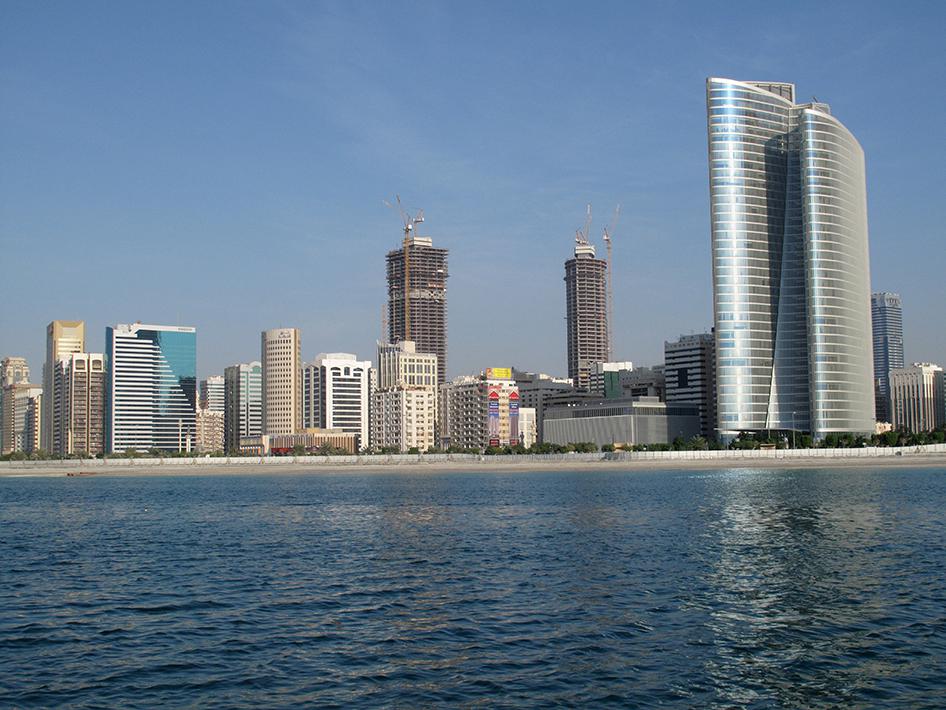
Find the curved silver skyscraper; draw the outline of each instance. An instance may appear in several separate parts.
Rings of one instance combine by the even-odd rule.
[[[718,429],[725,438],[741,432],[773,429],[811,431],[818,439],[831,432],[874,432],[869,272],[864,159],[860,145],[823,103],[795,105],[793,84],[708,79],[707,97],[715,322],[717,347]]]

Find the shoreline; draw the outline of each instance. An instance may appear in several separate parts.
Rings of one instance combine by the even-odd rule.
[[[705,470],[861,468],[946,468],[946,452],[935,451],[876,456],[857,455],[837,456],[743,456],[704,458],[663,457],[607,459],[564,456],[553,460],[516,460],[526,457],[474,457],[464,460],[426,460],[420,457],[394,462],[388,460],[340,462],[284,459],[280,461],[249,459],[237,464],[227,460],[208,461],[199,459],[166,459],[158,463],[151,460],[66,461],[62,462],[8,462],[0,467],[0,478],[98,477],[243,475],[334,474],[448,473],[491,472],[496,473],[558,471],[588,471]]]

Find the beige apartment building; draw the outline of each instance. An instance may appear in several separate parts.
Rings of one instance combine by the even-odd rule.
[[[944,371],[940,366],[929,363],[915,363],[910,366],[891,370],[889,380],[893,429],[916,433],[933,430],[943,426],[946,409],[944,405]]]
[[[48,451],[53,451],[56,437],[60,436],[59,425],[54,416],[54,406],[57,399],[54,383],[57,364],[61,359],[75,353],[82,353],[85,349],[84,333],[85,329],[84,321],[54,320],[48,324],[46,358],[43,369],[43,390],[44,394],[42,409],[42,448]]]
[[[53,432],[51,453],[64,456],[75,454],[100,455],[105,451],[105,402],[107,379],[104,354],[75,352],[58,360],[54,369],[52,386]]]
[[[445,448],[478,449],[519,444],[519,396],[518,387],[509,368],[489,368],[480,376],[462,376],[442,386],[440,396],[440,444]]]
[[[372,400],[372,446],[377,449],[396,449],[402,453],[414,448],[422,452],[436,445],[438,358],[437,353],[417,353],[414,341],[402,341],[394,344],[378,343],[378,384]]]
[[[265,331],[261,334],[262,388],[262,433],[271,435],[294,434],[302,430],[302,371],[300,330],[296,328],[278,328]]]
[[[30,453],[40,449],[42,428],[41,424],[42,388],[37,385],[26,383],[18,383],[3,388],[2,407],[0,411],[0,454],[4,455],[19,451]]]

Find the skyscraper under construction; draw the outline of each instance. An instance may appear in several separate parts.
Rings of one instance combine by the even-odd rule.
[[[579,233],[573,258],[565,262],[567,341],[568,374],[577,389],[588,390],[591,363],[608,361],[607,274],[607,260],[595,258],[595,247],[589,243],[583,234]]]
[[[443,384],[446,378],[447,352],[447,310],[446,289],[448,249],[434,247],[431,238],[418,236],[413,233],[414,225],[423,219],[405,222],[405,240],[402,248],[390,251],[386,257],[388,292],[388,337],[390,342],[414,341],[417,352],[436,354],[438,359],[437,385]]]

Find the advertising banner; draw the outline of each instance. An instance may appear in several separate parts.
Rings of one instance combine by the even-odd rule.
[[[519,393],[513,390],[509,395],[509,444],[513,446],[519,443],[519,427],[518,423],[519,413]]]
[[[507,367],[495,368],[487,368],[485,372],[486,376],[486,379],[512,379],[512,369]]]
[[[499,387],[495,386],[489,386],[487,395],[488,399],[488,437],[490,446],[499,446],[500,423],[499,418]]]

